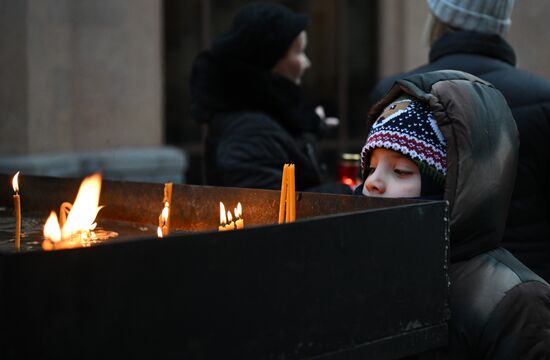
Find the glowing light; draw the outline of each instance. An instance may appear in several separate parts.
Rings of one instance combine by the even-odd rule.
[[[223,203],[224,202],[220,202],[220,224],[223,225],[227,224],[227,220],[226,216],[225,207]]]
[[[56,213],[52,211],[44,227],[44,234],[45,240],[42,248],[50,249],[46,242],[50,241],[53,243],[67,243],[62,246],[68,248],[82,246],[89,246],[90,240],[95,240],[95,234],[92,232],[96,227],[95,219],[102,206],[98,206],[102,182],[101,174],[97,173],[84,179],[81,184],[75,200],[72,206],[68,202],[61,207],[62,211],[68,212],[65,223],[61,224],[58,220]],[[64,217],[65,213],[60,215]]]
[[[18,193],[19,189],[18,182],[18,177],[20,172],[18,171],[14,176],[12,180],[12,186],[14,190],[14,192]]]
[[[53,211],[51,211],[50,215],[47,220],[44,227],[43,232],[44,237],[55,243],[59,242],[61,239],[61,231],[56,213]]]

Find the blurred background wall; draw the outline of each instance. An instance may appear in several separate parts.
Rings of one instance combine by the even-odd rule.
[[[384,0],[379,2],[379,25],[377,33],[379,46],[378,59],[378,78],[415,68],[428,60],[429,47],[424,39],[423,34],[427,17],[429,11],[425,0]],[[550,46],[550,22],[546,20],[550,14],[550,2],[542,0],[516,0],[512,16],[512,23],[507,38],[516,53],[518,67],[535,73],[550,80]]]
[[[99,170],[108,178],[148,181],[183,181],[185,158],[180,150],[164,147],[163,74],[162,70],[163,48],[163,7],[161,2],[146,0],[0,0],[0,165],[0,169],[9,172],[20,169],[24,174],[70,176],[80,176]]]
[[[211,39],[228,28],[233,16],[247,0],[0,0],[0,170],[22,169],[40,174],[74,176],[98,169],[114,178],[201,183],[202,130],[190,116],[189,78],[192,61],[199,51],[208,47]],[[282,0],[276,1],[311,16],[308,53],[313,65],[304,78],[304,90],[313,103],[324,105],[328,114],[341,118],[341,126],[319,142],[319,154],[333,173],[342,152],[358,152],[364,140],[368,95],[377,80],[383,76],[412,69],[426,61],[429,49],[424,42],[423,33],[428,10],[424,0]],[[509,38],[516,51],[520,67],[550,79],[549,51],[550,23],[546,19],[550,13],[550,3],[543,0],[516,1]]]

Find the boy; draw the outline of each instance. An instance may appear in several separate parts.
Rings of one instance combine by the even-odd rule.
[[[446,200],[449,206],[451,248],[449,274],[451,280],[450,303],[449,345],[445,352],[449,359],[531,359],[550,358],[550,286],[500,246],[516,170],[518,151],[518,134],[510,110],[501,94],[488,83],[471,75],[456,71],[438,71],[408,77],[397,82],[384,98],[371,109],[368,122],[369,134],[362,152],[363,173],[366,178],[361,191],[366,196],[440,198]]]

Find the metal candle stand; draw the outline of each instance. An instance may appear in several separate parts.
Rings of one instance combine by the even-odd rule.
[[[306,193],[297,193],[297,222],[277,226],[280,191],[174,185],[170,222],[172,228],[183,230],[160,240],[153,234],[123,242],[107,243],[93,247],[49,252],[0,253],[0,293],[1,317],[0,358],[85,358],[294,359],[305,358],[328,359],[395,359],[440,348],[447,343],[448,301],[448,224],[445,201],[426,202]],[[163,184],[104,181],[100,201],[105,207],[98,217],[146,224],[156,224],[162,203]],[[74,198],[79,184],[77,179],[35,177],[27,176],[21,181],[22,211],[48,212],[62,202]],[[220,200],[232,207],[241,201],[246,226],[243,230],[218,232]],[[11,208],[12,194],[9,176],[0,175],[0,205]]]

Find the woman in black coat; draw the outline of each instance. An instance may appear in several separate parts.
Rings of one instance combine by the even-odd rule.
[[[291,162],[296,164],[296,190],[304,190],[318,187],[321,183],[321,174],[314,148],[315,135],[321,130],[323,122],[313,109],[305,105],[299,86],[305,70],[311,65],[305,52],[307,41],[306,27],[308,22],[308,16],[295,13],[282,5],[267,3],[255,3],[246,6],[237,14],[230,30],[216,39],[210,49],[199,54],[194,63],[191,78],[192,111],[195,118],[206,126],[204,166],[206,181],[208,185],[276,189],[280,188],[283,165]]]

